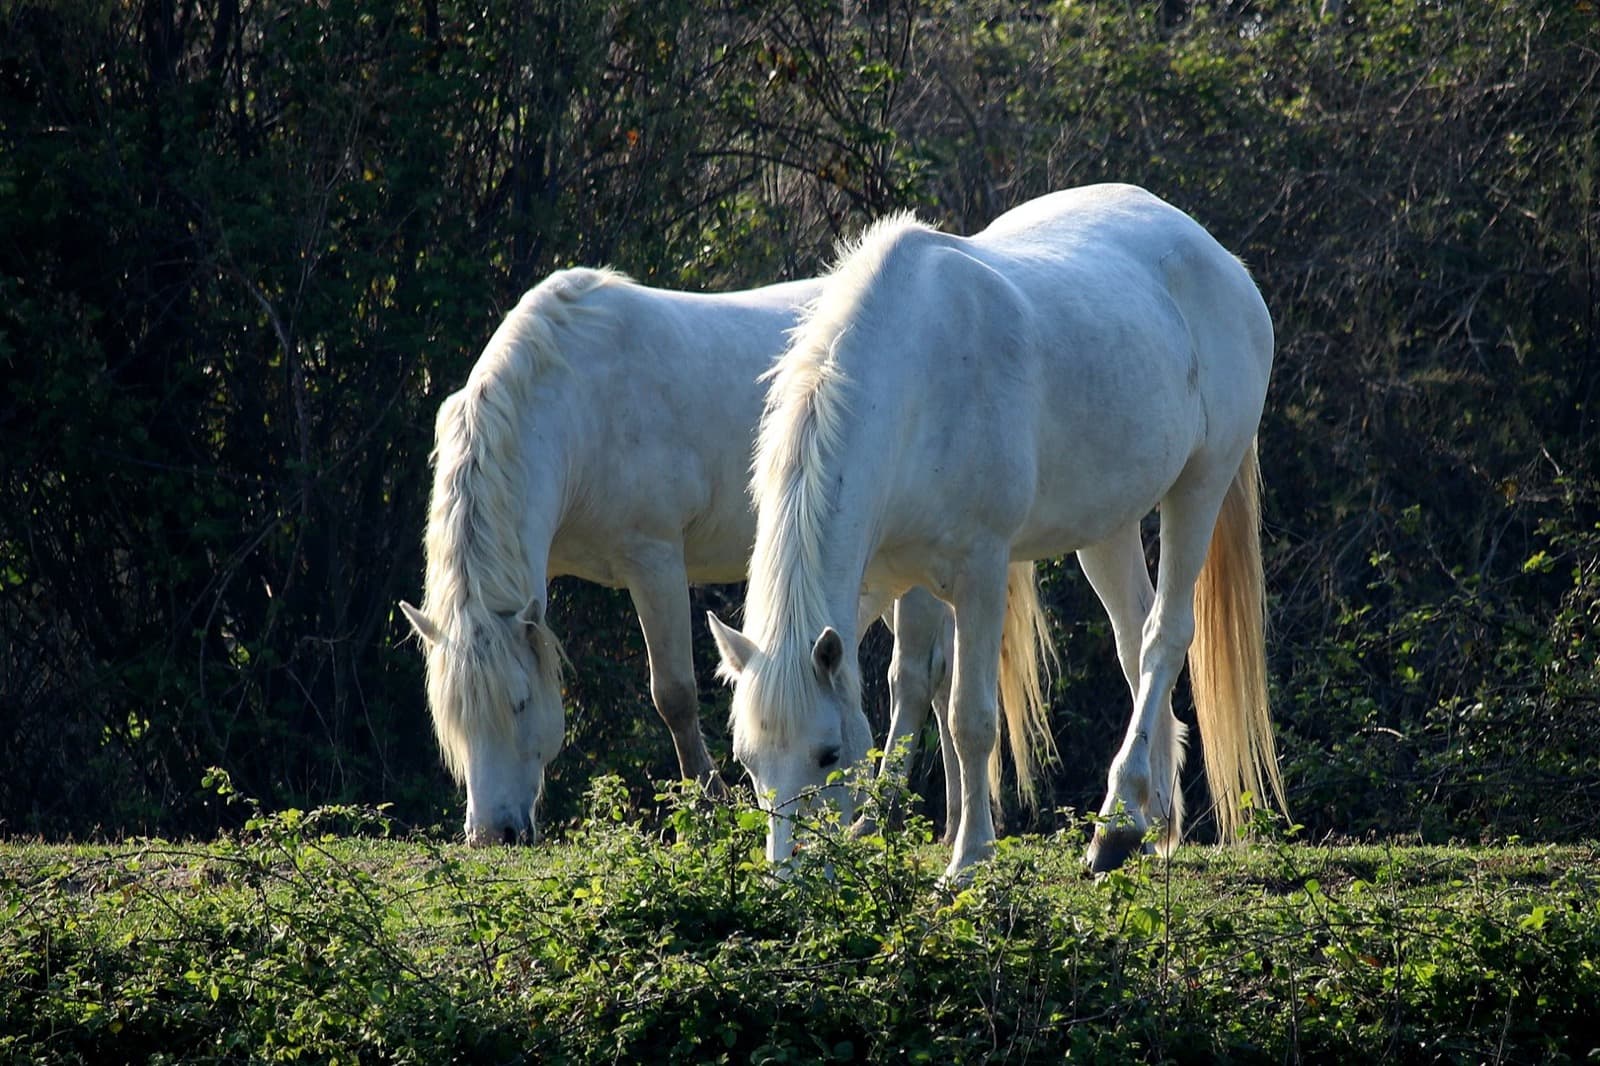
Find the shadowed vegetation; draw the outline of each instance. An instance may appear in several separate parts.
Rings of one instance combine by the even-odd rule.
[[[869,218],[903,207],[964,233],[1046,189],[1107,179],[1139,182],[1193,214],[1251,266],[1277,319],[1280,350],[1262,433],[1275,708],[1292,808],[1312,832],[1561,841],[1593,836],[1600,803],[1596,378],[1598,100],[1594,4],[1351,2],[1326,19],[1308,2],[1148,3],[733,3],[255,3],[0,4],[0,766],[0,831],[64,835],[210,831],[234,821],[194,787],[213,763],[274,806],[387,801],[413,824],[460,817],[427,727],[419,660],[393,604],[417,595],[432,416],[516,295],[559,266],[610,263],[650,283],[726,289],[815,272]],[[643,801],[674,763],[648,702],[642,646],[623,595],[562,583],[550,613],[573,661],[568,749],[553,766],[547,820],[573,818],[589,780],[611,770]],[[1044,590],[1068,664],[1051,692],[1064,766],[1054,779],[1056,805],[1092,806],[1127,711],[1108,628],[1073,562],[1052,565]],[[724,758],[723,704],[702,638],[707,721]],[[887,651],[872,643],[867,678],[878,685]],[[736,594],[714,589],[698,605],[722,607]]]

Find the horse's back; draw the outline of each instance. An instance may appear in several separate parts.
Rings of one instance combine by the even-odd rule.
[[[949,498],[977,499],[990,521],[1017,514],[1017,557],[1055,554],[1094,542],[1149,511],[1198,453],[1234,454],[1245,446],[1259,417],[1271,356],[1271,325],[1260,297],[1243,266],[1190,217],[1141,188],[1107,185],[1064,190],[1021,205],[969,239],[938,234],[921,242],[921,272],[911,272],[910,321],[899,326],[927,353],[919,387],[938,392],[939,402],[922,402],[922,410],[938,412],[920,451],[946,482]]]
[[[1229,394],[1264,392],[1272,355],[1272,324],[1263,300],[1243,264],[1193,218],[1145,190],[1129,185],[1104,184],[1060,191],[1020,205],[968,240],[975,253],[1016,284],[1058,359],[1106,368],[1130,360],[1149,388],[1176,379],[1205,402],[1225,404]]]
[[[1000,249],[1019,256],[1033,256],[1059,260],[1086,253],[1096,255],[1130,255],[1147,259],[1162,257],[1178,242],[1220,246],[1199,223],[1181,210],[1140,186],[1106,183],[1056,191],[1025,202],[998,216],[991,224],[968,239],[975,244]]]
[[[753,529],[746,492],[750,448],[765,389],[758,379],[779,352],[805,301],[816,293],[816,281],[797,281],[737,292],[705,294],[659,289],[630,282],[593,287],[583,297],[581,321],[570,333],[567,361],[574,369],[575,387],[567,402],[573,417],[571,475],[581,487],[581,507],[565,517],[552,548],[552,568],[608,584],[620,580],[613,559],[625,560],[636,542],[680,543],[689,572],[697,580],[737,580],[743,576]]]
[[[1024,291],[1043,341],[1036,389],[1048,399],[1036,437],[1042,458],[1039,496],[1030,520],[1038,537],[1077,548],[1144,514],[1199,457],[1228,468],[1253,438],[1265,395],[1272,354],[1272,327],[1265,305],[1243,265],[1192,218],[1154,195],[1132,186],[1108,185],[1062,191],[1021,206],[972,239]]]
[[[1091,273],[1138,269],[1154,284],[1166,286],[1181,302],[1184,288],[1213,301],[1239,305],[1230,309],[1254,316],[1267,312],[1245,266],[1193,217],[1150,192],[1134,185],[1107,183],[1057,191],[1016,206],[969,239],[974,246],[1011,263],[1015,277],[1027,278],[1029,264],[1076,265]]]

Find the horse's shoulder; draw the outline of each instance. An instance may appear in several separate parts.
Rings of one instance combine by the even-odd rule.
[[[506,319],[506,325],[523,332],[535,322],[558,328],[571,325],[598,312],[615,307],[619,299],[626,300],[635,291],[648,291],[621,272],[605,267],[573,267],[554,272],[523,294],[516,306]]]
[[[956,303],[970,304],[981,308],[989,321],[1010,319],[1014,323],[1026,315],[1027,307],[1026,296],[1013,275],[1013,265],[993,258],[982,245],[965,238],[939,234],[947,240],[928,243],[921,255],[922,272],[921,281],[924,297],[952,307]]]
[[[981,259],[969,239],[935,229],[907,218],[907,224],[896,227],[879,238],[873,255],[857,278],[862,290],[893,293],[895,300],[908,299],[917,302],[928,299],[938,300],[963,294],[971,286],[986,288],[995,281],[993,269]]]

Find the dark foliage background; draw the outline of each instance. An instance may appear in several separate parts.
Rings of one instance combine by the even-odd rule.
[[[0,7],[0,833],[206,833],[220,818],[198,791],[205,766],[226,766],[243,791],[285,804],[387,800],[406,821],[456,823],[458,801],[434,754],[416,655],[393,604],[417,591],[432,415],[517,294],[557,267],[608,262],[651,284],[728,289],[817,271],[842,237],[885,210],[907,206],[961,233],[1050,188],[1108,179],[1140,182],[1190,211],[1253,267],[1277,319],[1281,347],[1263,431],[1275,701],[1295,815],[1315,832],[1562,838],[1594,834],[1600,802],[1600,520],[1595,419],[1600,61],[1595,4],[1353,2],[1326,16],[1308,2],[1068,3],[577,2],[72,0]],[[617,770],[643,795],[674,766],[647,699],[642,649],[625,596],[563,581],[552,608],[573,660],[568,749],[556,765],[547,806],[559,821],[598,770]],[[1092,807],[1127,711],[1106,625],[1075,565],[1049,565],[1046,585],[1068,664],[1053,688],[1063,752],[1057,802]],[[704,671],[707,724],[722,749],[722,698]],[[874,676],[888,661],[881,635],[866,648]],[[702,603],[737,602],[737,590],[706,590]]]

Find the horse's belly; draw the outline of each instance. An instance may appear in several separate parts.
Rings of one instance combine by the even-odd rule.
[[[751,545],[754,535],[753,523],[734,522],[718,526],[714,529],[691,529],[686,536],[684,546],[685,563],[689,581],[694,584],[719,584],[744,582],[747,577]]]
[[[1094,446],[1081,438],[1042,447],[1039,454],[1038,488],[1026,519],[1013,540],[1013,555],[1020,560],[1054,557],[1097,543],[1147,515],[1177,480],[1193,454],[1196,435],[1180,422],[1172,422],[1119,440],[1113,438]]]
[[[657,516],[637,516],[636,520],[564,528],[550,547],[549,577],[570,576],[609,587],[626,587],[642,567],[655,567],[680,552],[686,578],[693,584],[739,583],[746,579],[754,524],[742,513],[726,515],[704,514],[668,519]]]
[[[1103,541],[1117,531],[1139,521],[1152,510],[1159,498],[1129,496],[1110,501],[1103,498],[1091,500],[1054,500],[1052,506],[1036,507],[1012,542],[1012,558],[1018,561],[1054,558]]]

